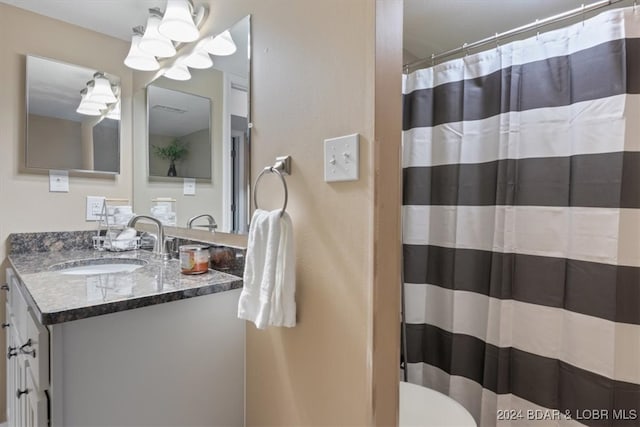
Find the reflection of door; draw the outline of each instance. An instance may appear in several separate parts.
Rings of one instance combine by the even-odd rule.
[[[239,171],[240,167],[239,162],[240,136],[232,136],[231,147],[231,159],[232,163],[231,167],[232,171],[232,186],[231,190],[232,198],[231,208],[232,222],[232,231],[238,232],[239,224],[239,190],[240,178]]]
[[[228,156],[222,163],[222,186],[223,192],[222,230],[237,233],[246,234],[248,230],[249,216],[250,176],[250,141],[248,93],[248,80],[231,74],[225,73],[224,100],[223,152]]]
[[[248,217],[246,171],[245,164],[246,159],[245,150],[246,143],[245,132],[232,128],[231,133],[231,208],[231,231],[238,233],[248,233]]]

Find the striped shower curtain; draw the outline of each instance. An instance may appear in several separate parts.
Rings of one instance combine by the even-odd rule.
[[[409,74],[404,78],[403,163],[403,239],[408,380],[448,394],[465,406],[481,426],[640,425],[640,7],[612,10],[572,26],[494,48]]]

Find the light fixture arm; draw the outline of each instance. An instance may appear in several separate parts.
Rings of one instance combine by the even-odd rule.
[[[149,15],[152,15],[157,17],[162,18],[164,14],[163,13],[160,8],[154,7],[155,8],[150,8],[148,9]]]

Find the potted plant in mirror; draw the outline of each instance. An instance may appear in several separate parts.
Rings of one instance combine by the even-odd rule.
[[[169,160],[170,164],[167,175],[173,177],[177,176],[177,173],[175,165],[175,161],[184,158],[188,153],[188,149],[185,143],[181,142],[179,138],[177,138],[173,140],[172,139],[171,143],[165,146],[161,146],[153,145],[153,149],[155,154],[160,158],[164,160]]]

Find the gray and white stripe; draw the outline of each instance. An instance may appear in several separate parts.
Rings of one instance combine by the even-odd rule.
[[[640,119],[640,13],[630,8],[608,11],[580,24],[411,73],[404,79],[403,164],[403,234],[408,373],[410,380],[447,393],[463,403],[482,426],[512,425],[496,418],[497,409],[556,410],[573,418],[520,421],[513,425],[640,425],[640,413]],[[575,419],[583,411],[607,410],[609,420]],[[614,413],[628,415],[631,419],[613,419]]]

